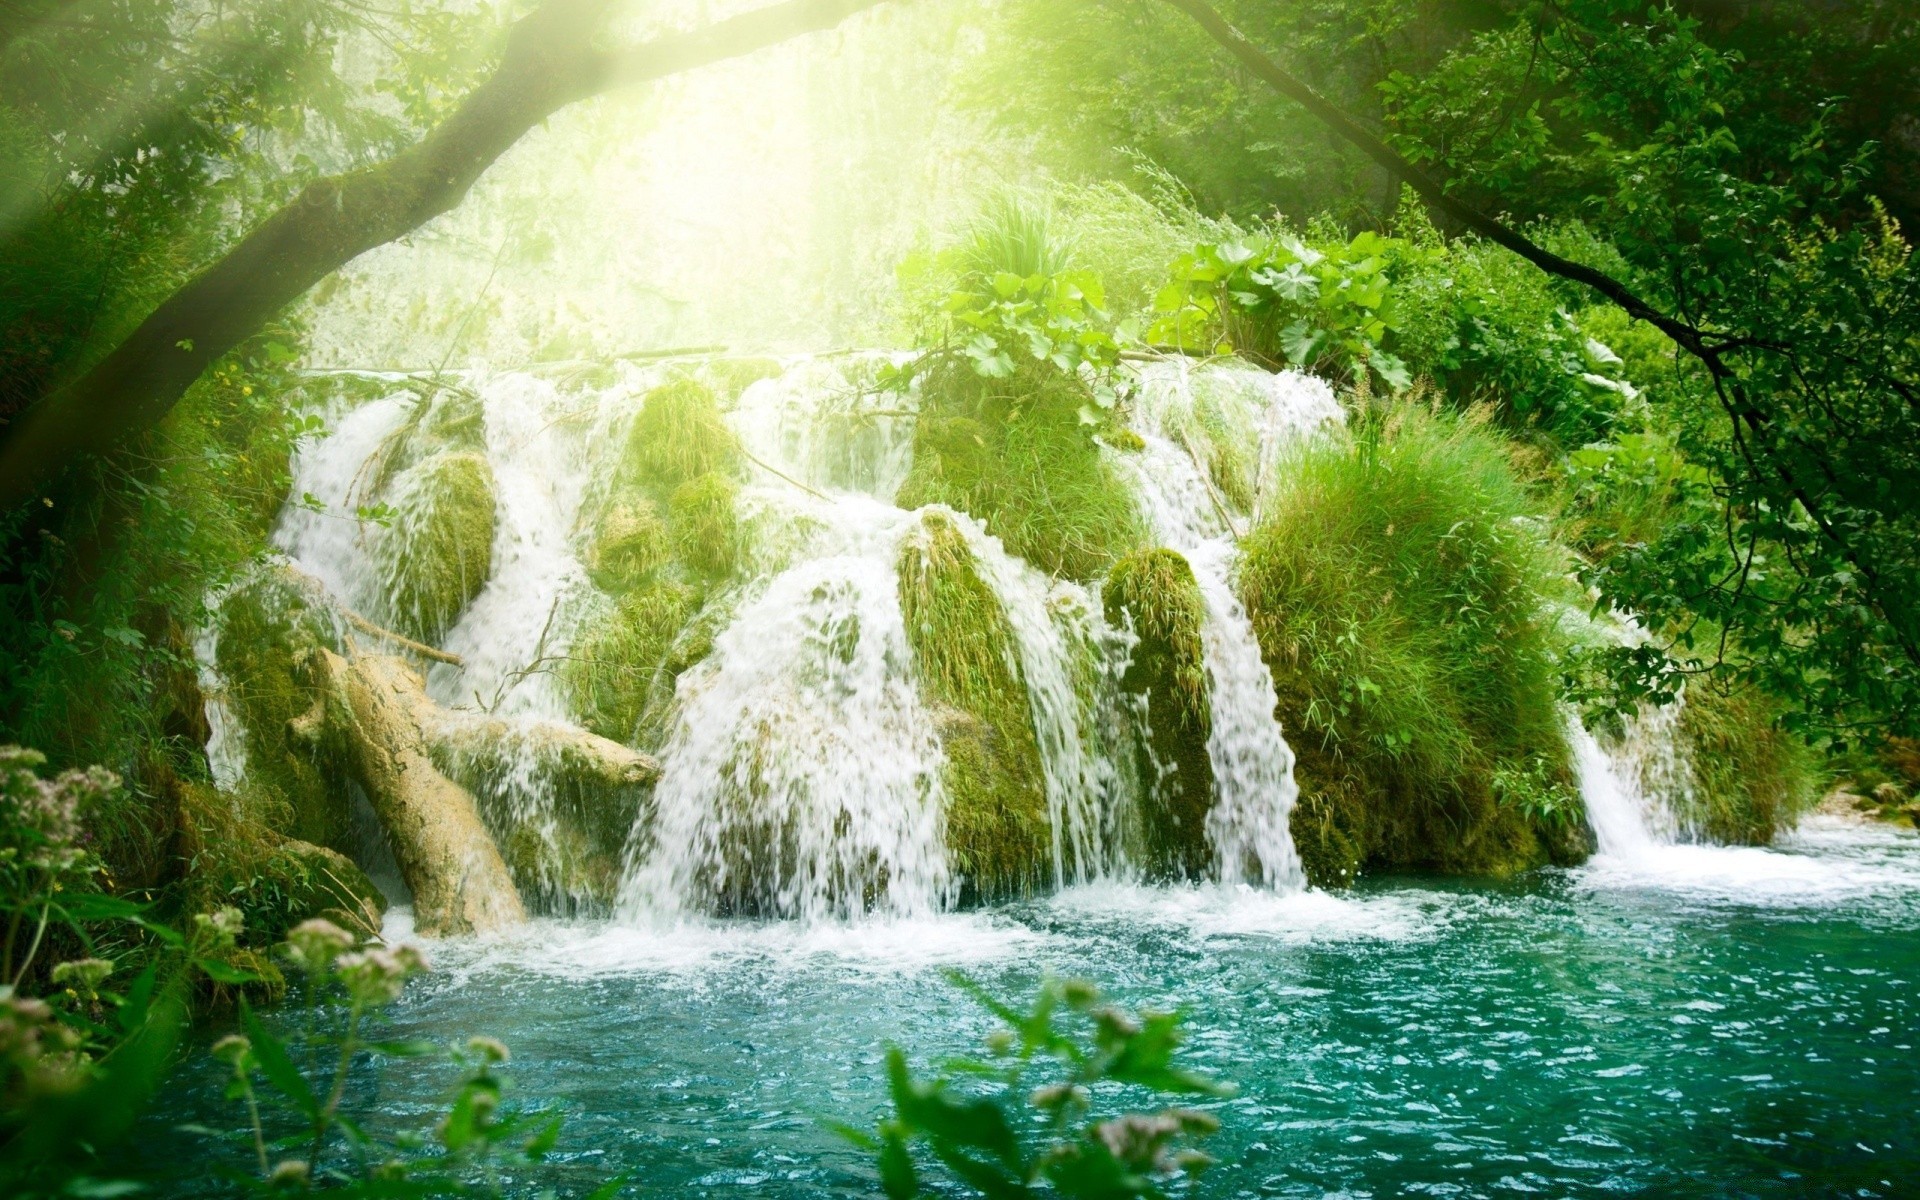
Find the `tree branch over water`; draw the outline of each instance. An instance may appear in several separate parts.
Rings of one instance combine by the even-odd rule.
[[[1883,576],[1876,553],[1863,545],[1840,482],[1847,474],[1844,464],[1835,463],[1829,446],[1780,420],[1766,407],[1767,393],[1737,371],[1733,357],[1745,353],[1792,354],[1792,348],[1752,332],[1715,329],[1665,313],[1612,275],[1553,253],[1504,222],[1449,192],[1440,182],[1276,62],[1203,0],[1166,0],[1190,18],[1253,75],[1296,103],[1414,190],[1429,207],[1550,274],[1586,286],[1631,315],[1661,331],[1705,369],[1715,399],[1730,424],[1732,437],[1750,482],[1789,506],[1797,503],[1832,550],[1860,576],[1864,592],[1902,656],[1920,666],[1920,622],[1908,591]],[[1889,377],[1875,381],[1903,395],[1909,394],[1901,379]]]
[[[406,150],[377,165],[317,180],[157,307],[127,338],[76,381],[41,400],[21,416],[0,448],[0,511],[18,506],[82,455],[101,452],[160,421],[204,370],[326,276],[369,250],[396,240],[457,206],[485,170],[532,128],[572,103],[615,88],[637,85],[748,53],[835,25],[882,0],[789,0],[689,31],[663,34],[643,44],[611,50],[594,46],[612,0],[548,0],[512,27],[500,65],[447,119]]]

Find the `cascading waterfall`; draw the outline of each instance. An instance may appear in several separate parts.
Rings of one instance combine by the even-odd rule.
[[[523,733],[577,717],[560,673],[575,644],[611,615],[582,558],[635,422],[654,387],[684,371],[748,382],[725,415],[746,457],[749,482],[738,493],[743,566],[706,601],[712,650],[680,675],[658,735],[663,776],[639,805],[615,890],[614,910],[630,922],[739,911],[813,919],[935,912],[956,900],[960,883],[947,848],[942,732],[920,689],[896,576],[904,547],[935,518],[892,502],[912,463],[915,396],[876,392],[873,370],[898,356],[850,355],[815,359],[623,364],[605,372],[357,376],[324,411],[332,432],[302,445],[274,545],[342,604],[386,622],[403,622],[395,558],[424,523],[430,500],[409,490],[415,464],[449,452],[481,457],[490,475],[493,515],[489,573],[438,643],[460,661],[432,665],[426,688],[442,706],[482,710],[503,722],[501,744],[485,765],[454,763],[539,902],[574,907],[554,778]],[[1328,389],[1308,378],[1174,363],[1143,368],[1137,420],[1145,451],[1116,456],[1160,539],[1189,558],[1205,601],[1203,644],[1214,719],[1207,749],[1217,788],[1208,826],[1222,880],[1296,887],[1301,877],[1286,823],[1295,792],[1270,677],[1232,582],[1235,527],[1251,519],[1259,486],[1231,503],[1205,471],[1206,456],[1241,447],[1250,479],[1269,479],[1279,447],[1340,414]],[[1126,723],[1116,685],[1130,637],[1106,624],[1096,592],[1045,576],[1009,553],[979,520],[940,509],[1004,616],[1039,755],[1055,886],[1128,874],[1127,815],[1137,787],[1118,742]],[[243,769],[236,716],[223,710],[215,727],[231,772]],[[211,673],[218,630],[207,631],[201,651]]]
[[[1600,854],[1623,862],[1643,861],[1654,849],[1678,842],[1681,831],[1673,801],[1684,802],[1690,783],[1678,728],[1684,697],[1663,706],[1645,705],[1626,721],[1622,737],[1611,747],[1603,747],[1575,716],[1568,717],[1568,734],[1583,799]]]
[[[679,718],[662,756],[665,773],[655,788],[652,822],[635,843],[634,865],[622,889],[621,911],[630,918],[675,914],[692,909],[746,909],[809,918],[850,915],[868,907],[909,915],[943,907],[952,893],[944,846],[938,737],[912,683],[911,658],[897,595],[894,559],[910,517],[876,502],[851,497],[818,505],[813,516],[826,526],[806,560],[776,575],[715,640],[712,656],[681,681]]]
[[[1298,886],[1303,878],[1287,821],[1298,792],[1292,777],[1292,756],[1274,713],[1278,698],[1249,619],[1232,586],[1237,534],[1249,518],[1209,475],[1216,456],[1249,442],[1258,448],[1254,500],[1284,442],[1343,418],[1327,385],[1300,374],[1270,375],[1250,369],[1196,368],[1178,360],[1143,370],[1134,427],[1145,447],[1138,456],[1115,455],[1134,480],[1136,494],[1160,541],[1186,557],[1205,603],[1202,638],[1212,717],[1207,749],[1216,791],[1207,824],[1222,881]]]

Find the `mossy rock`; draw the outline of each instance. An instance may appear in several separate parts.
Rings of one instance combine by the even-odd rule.
[[[663,681],[670,696],[672,679],[679,673],[669,661],[700,605],[694,589],[669,580],[654,580],[628,593],[607,616],[593,620],[577,635],[561,675],[581,724],[595,733],[627,744],[635,740],[650,705],[660,693]],[[692,663],[681,662],[679,671]]]
[[[1132,554],[1115,565],[1103,593],[1108,622],[1130,628],[1137,639],[1120,686],[1127,693],[1145,697],[1148,727],[1140,778],[1152,781],[1142,828],[1146,863],[1154,874],[1196,878],[1207,876],[1214,858],[1206,831],[1206,817],[1212,805],[1213,777],[1207,745],[1212,726],[1202,636],[1205,603],[1188,562],[1174,550],[1154,549]]]
[[[1688,690],[1681,708],[1679,732],[1686,744],[1693,787],[1689,807],[1676,814],[1685,825],[1717,843],[1766,845],[1816,803],[1821,790],[1816,755],[1803,740],[1779,727],[1780,704],[1752,688],[1721,688],[1709,680]]]
[[[1042,882],[1051,859],[1051,832],[1041,760],[1013,632],[999,600],[981,578],[977,562],[962,533],[944,513],[925,513],[919,529],[903,543],[898,572],[898,594],[922,692],[936,716],[945,755],[943,772],[948,847],[966,899],[981,900],[1023,894]]]
[[[610,851],[571,822],[557,822],[545,829],[530,821],[519,821],[499,842],[501,853],[518,890],[535,910],[565,916],[606,910],[614,900],[620,880],[621,862],[617,847]]]
[[[739,357],[715,357],[704,363],[700,370],[701,377],[710,384],[716,393],[734,401],[756,382],[780,376],[786,370],[780,360],[766,356],[743,356]]]
[[[722,415],[712,390],[694,380],[682,377],[649,391],[629,436],[622,465],[622,482],[643,486],[663,499],[685,484],[708,474],[731,475],[739,470],[742,458],[738,441]]]
[[[1565,636],[1548,616],[1565,574],[1536,531],[1534,500],[1514,471],[1506,442],[1477,422],[1408,406],[1346,438],[1327,437],[1301,444],[1279,473],[1263,521],[1246,542],[1239,584],[1271,674],[1302,791],[1293,826],[1310,881],[1340,887],[1361,870],[1421,869],[1499,875],[1584,857],[1589,843],[1560,714],[1558,668]]]
[[[616,594],[627,592],[645,581],[669,561],[668,528],[652,500],[642,494],[626,493],[614,499],[599,522],[586,557],[589,575],[598,587]]]
[[[904,508],[943,504],[981,519],[1013,554],[1056,576],[1088,581],[1101,577],[1121,557],[1145,544],[1145,527],[1128,488],[1109,465],[1082,414],[1093,407],[1093,398],[1080,378],[1045,365],[1025,365],[1008,379],[982,379],[962,360],[936,362],[922,377],[922,414],[916,424],[913,466],[897,497]]]
[[[396,629],[422,641],[435,644],[443,638],[491,576],[495,517],[494,479],[485,457],[468,451],[437,454],[407,468],[397,476],[393,488],[398,515],[380,544],[389,620]]]
[[[340,852],[280,834],[264,820],[258,792],[223,793],[209,785],[189,784],[181,788],[182,850],[189,864],[184,900],[191,911],[206,911],[229,904],[240,909],[246,925],[242,945],[265,949],[280,941],[291,927],[311,917],[324,917],[364,936],[377,935],[387,903],[375,885],[352,860]]]
[[[669,526],[674,556],[692,570],[713,580],[733,575],[741,558],[743,537],[736,509],[737,487],[730,478],[716,471],[690,479],[674,490],[669,505]]]
[[[363,937],[377,937],[388,905],[384,895],[354,860],[336,851],[295,839],[287,839],[275,851],[275,861],[287,882],[289,916],[293,925],[310,917],[323,917]]]
[[[221,602],[215,663],[225,684],[225,701],[243,726],[247,766],[246,792],[252,807],[277,834],[340,851],[353,845],[351,805],[343,774],[324,752],[290,740],[287,723],[309,712],[318,698],[298,664],[316,647],[337,648],[330,618],[312,609],[301,594],[269,574],[262,574],[231,591]]]

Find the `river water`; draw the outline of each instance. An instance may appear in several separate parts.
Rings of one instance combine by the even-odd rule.
[[[1372,882],[1347,896],[1228,887],[1079,886],[1040,902],[983,911],[847,924],[693,922],[649,927],[543,921],[510,938],[435,943],[436,968],[388,1014],[392,1035],[450,1041],[484,1031],[511,1045],[517,1096],[561,1106],[569,1115],[558,1155],[523,1185],[584,1192],[591,1181],[630,1171],[648,1194],[804,1197],[874,1193],[870,1166],[820,1122],[823,1117],[866,1125],[882,1111],[882,1050],[895,1041],[921,1066],[976,1048],[992,1022],[943,976],[958,967],[1000,995],[1022,997],[1046,974],[1089,978],[1124,1002],[1184,1009],[1194,1063],[1241,1085],[1239,1096],[1219,1103],[1218,1166],[1194,1190],[1202,1196],[1910,1195],[1920,1172],[1920,1066],[1913,1051],[1920,949],[1920,838],[1816,817],[1777,850],[1676,847],[1495,885],[1412,877]],[[349,1099],[377,1128],[421,1129],[452,1082],[452,1068],[411,1062],[360,1069]],[[177,1162],[183,1146],[165,1128],[183,1121],[240,1129],[243,1115],[220,1096],[221,1072],[202,1056],[182,1071],[189,1088],[142,1142]],[[200,1135],[183,1135],[196,1164],[227,1153]]]

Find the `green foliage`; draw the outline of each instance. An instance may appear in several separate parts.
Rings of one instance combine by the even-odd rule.
[[[1102,1200],[1164,1196],[1163,1184],[1175,1176],[1199,1174],[1213,1159],[1188,1144],[1219,1129],[1218,1119],[1202,1109],[1171,1107],[1154,1113],[1127,1112],[1101,1117],[1118,1086],[1157,1096],[1227,1097],[1232,1089],[1175,1064],[1182,1038],[1177,1014],[1148,1012],[1136,1015],[1103,1003],[1091,984],[1047,981],[1027,1012],[1017,1012],[959,976],[953,977],[1006,1025],[987,1038],[989,1057],[949,1063],[948,1072],[931,1080],[915,1077],[901,1050],[889,1050],[887,1066],[892,1112],[871,1135],[845,1127],[841,1133],[876,1154],[882,1191],[892,1200],[951,1193],[1006,1198],[1052,1195]],[[936,1186],[923,1181],[924,1161],[914,1150],[932,1158],[948,1178]]]
[[[441,640],[485,584],[492,571],[495,508],[492,470],[484,456],[469,451],[437,454],[402,471],[394,480],[393,493],[398,516],[378,545],[392,623],[400,631],[430,644]]]
[[[979,575],[978,561],[949,516],[934,510],[923,515],[920,527],[903,543],[897,575],[899,598],[921,688],[938,722],[945,759],[943,774],[947,847],[967,898],[987,899],[1022,894],[1040,882],[1049,864],[1051,833],[1041,761],[1013,630],[999,601]]]
[[[1145,697],[1147,726],[1141,777],[1152,781],[1144,831],[1146,857],[1154,871],[1178,877],[1205,878],[1214,862],[1204,823],[1212,802],[1213,775],[1207,744],[1211,729],[1210,701],[1201,636],[1205,604],[1188,562],[1175,551],[1162,548],[1138,552],[1121,560],[1109,575],[1102,596],[1109,622],[1129,629],[1136,639],[1121,686],[1126,693]]]
[[[1765,64],[1722,50],[1683,11],[1610,0],[1586,0],[1523,13],[1457,48],[1433,72],[1394,80],[1387,97],[1399,147],[1418,160],[1448,169],[1455,191],[1483,206],[1529,218],[1578,218],[1617,255],[1617,273],[1657,305],[1704,331],[1704,357],[1680,356],[1648,394],[1679,452],[1711,473],[1721,536],[1708,540],[1692,520],[1650,541],[1629,564],[1598,563],[1589,576],[1604,602],[1637,612],[1677,663],[1702,660],[1790,702],[1788,724],[1845,740],[1853,726],[1908,728],[1920,679],[1920,556],[1914,395],[1920,394],[1920,281],[1906,241],[1861,184],[1872,174],[1872,145],[1836,136],[1841,111],[1782,65],[1808,53],[1803,46]],[[1641,662],[1623,684],[1647,691],[1664,664]],[[1505,105],[1484,104],[1488,92],[1511,92]]]
[[[1347,375],[1371,371],[1393,388],[1404,388],[1412,381],[1403,361],[1384,347],[1400,323],[1394,278],[1417,266],[1424,252],[1408,242],[1364,231],[1343,244],[1336,241],[1315,248],[1283,232],[1237,241],[1200,245],[1172,262],[1172,279],[1154,299],[1158,318],[1146,334],[1150,341],[1218,353],[1238,353],[1275,368],[1286,365]]]
[[[1295,838],[1316,884],[1344,883],[1359,865],[1429,865],[1451,870],[1506,871],[1577,853],[1578,809],[1558,707],[1558,662],[1564,639],[1548,612],[1564,590],[1556,562],[1541,534],[1537,505],[1517,476],[1506,446],[1478,420],[1402,403],[1383,414],[1363,414],[1352,437],[1326,436],[1295,448],[1282,467],[1261,523],[1246,543],[1240,584],[1276,686],[1305,799],[1295,812]]]

